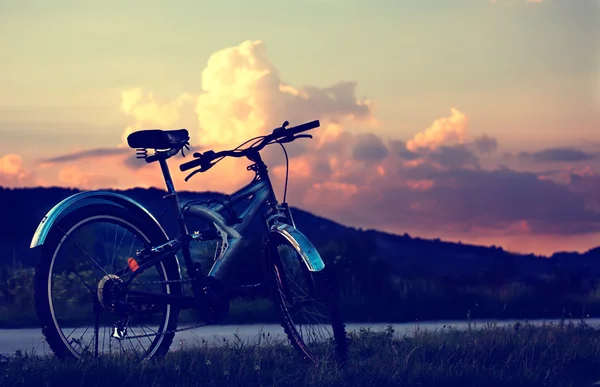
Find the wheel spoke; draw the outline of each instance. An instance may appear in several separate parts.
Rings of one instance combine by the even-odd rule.
[[[43,324],[49,327],[43,332],[52,349],[58,355],[82,359],[88,356],[98,357],[107,352],[112,352],[113,342],[118,341],[117,347],[123,355],[131,355],[143,362],[156,355],[164,355],[172,341],[173,334],[164,336],[165,331],[175,329],[176,314],[171,305],[140,307],[121,309],[120,305],[127,305],[123,280],[114,274],[116,268],[123,267],[126,275],[132,275],[126,261],[136,250],[163,243],[165,237],[158,233],[149,234],[146,226],[123,209],[94,207],[84,209],[63,219],[51,233],[52,242],[48,244],[43,257],[50,272],[37,278],[35,286],[36,303],[47,302],[49,313],[41,311]],[[171,293],[172,287],[168,290],[162,285],[163,281],[177,279],[176,262],[168,259],[153,267],[149,267],[128,286],[133,289],[161,294]],[[105,332],[122,317],[127,317],[127,333],[122,341]],[[176,278],[167,277],[170,269]],[[161,238],[153,242],[153,238]]]
[[[332,296],[325,293],[329,290],[329,279],[326,272],[309,272],[296,250],[290,246],[288,242],[282,241],[273,252],[271,264],[273,269],[275,302],[279,304],[281,312],[285,316],[282,321],[288,337],[297,350],[304,356],[314,362],[319,362],[321,355],[321,350],[316,350],[332,338],[339,360],[345,360],[347,352],[346,336],[345,327],[339,314],[337,303]]]

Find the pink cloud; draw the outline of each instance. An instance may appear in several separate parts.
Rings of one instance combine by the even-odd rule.
[[[85,171],[79,168],[75,165],[70,165],[65,167],[64,167],[59,171],[58,178],[61,186],[86,190],[111,188],[118,184],[117,178],[109,174]]]
[[[10,187],[21,186],[31,186],[35,184],[35,179],[34,174],[26,169],[23,164],[21,156],[16,154],[8,154],[0,157],[0,186]]]
[[[82,151],[45,160],[48,170],[56,170],[55,183],[87,189],[111,187],[122,189],[138,186],[165,188],[157,164],[148,165],[135,158],[135,151],[123,147],[123,141],[131,131],[146,128],[167,128],[184,127],[190,129],[192,150],[233,148],[251,137],[264,134],[288,119],[292,125],[320,118],[322,126],[312,132],[314,140],[301,140],[289,145],[290,169],[289,201],[293,205],[350,225],[432,237],[447,236],[455,239],[480,238],[497,238],[509,243],[506,238],[547,235],[579,235],[600,231],[600,214],[593,204],[597,200],[598,174],[594,168],[571,173],[569,180],[559,181],[540,174],[516,171],[507,168],[483,169],[480,161],[497,150],[498,140],[485,134],[475,137],[470,134],[468,114],[455,107],[450,108],[449,114],[433,117],[430,125],[407,139],[390,139],[370,131],[376,129],[372,101],[357,99],[353,81],[325,87],[307,86],[297,87],[283,81],[279,72],[270,61],[264,44],[259,41],[246,41],[239,45],[218,51],[210,57],[202,74],[202,91],[184,94],[172,101],[161,100],[152,93],[138,89],[124,91],[121,96],[121,110],[131,117],[132,124],[124,129],[122,142],[114,148]],[[245,169],[248,160],[228,159],[185,184],[177,164],[190,160],[176,157],[169,162],[178,190],[217,191],[230,192],[248,182],[253,175]],[[268,164],[277,193],[281,193],[285,172],[281,148],[274,147],[265,151],[264,157]],[[351,133],[343,128],[349,122],[363,123],[365,132]],[[546,152],[546,156],[565,156],[565,152]]]

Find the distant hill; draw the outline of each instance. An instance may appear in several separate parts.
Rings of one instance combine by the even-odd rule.
[[[567,252],[559,252],[550,257],[509,253],[498,247],[488,247],[424,239],[407,235],[395,235],[374,230],[362,230],[348,227],[297,208],[291,208],[298,227],[320,250],[327,251],[327,246],[333,243],[354,243],[359,240],[365,254],[374,260],[381,260],[396,274],[408,277],[417,276],[453,278],[457,280],[467,278],[491,281],[498,277],[538,278],[547,274],[562,272],[598,277],[600,273],[600,246],[583,254]],[[27,266],[32,265],[34,259],[29,249],[30,240],[39,222],[49,209],[61,200],[79,191],[62,188],[32,188],[14,189],[0,188],[0,264],[10,264],[15,259]],[[137,188],[120,192],[138,201],[159,219],[169,207],[169,203],[161,198],[166,194],[163,190]],[[220,194],[210,192],[198,193],[180,192],[182,201],[197,200],[220,196]],[[172,230],[172,225],[166,224],[167,231]]]

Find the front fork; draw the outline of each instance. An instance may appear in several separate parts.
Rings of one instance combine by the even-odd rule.
[[[288,203],[278,203],[275,201],[268,203],[269,209],[265,215],[265,220],[267,228],[267,236],[269,233],[271,228],[275,222],[279,222],[288,224],[295,227],[295,223],[289,207]]]
[[[277,246],[272,243],[270,229],[276,222],[285,223],[295,227],[295,223],[289,207],[288,203],[278,203],[275,201],[269,203],[269,210],[265,215],[265,220],[267,228],[267,234],[263,244],[265,261],[265,265],[269,265],[266,269],[265,273],[267,276],[266,280],[269,282],[274,280],[280,284],[284,299],[289,299],[291,292],[287,278],[283,272],[285,263],[281,262],[282,258],[277,250]]]

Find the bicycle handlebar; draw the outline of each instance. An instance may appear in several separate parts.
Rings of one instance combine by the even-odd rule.
[[[287,121],[280,127],[273,130],[271,134],[264,136],[259,145],[240,150],[235,149],[216,152],[210,150],[203,153],[194,153],[193,155],[196,159],[190,161],[182,164],[179,167],[181,171],[185,171],[201,165],[199,172],[203,172],[211,168],[215,164],[209,164],[215,159],[222,157],[244,157],[248,155],[250,151],[257,152],[273,141],[284,143],[290,142],[298,138],[312,138],[312,135],[296,135],[302,132],[317,128],[321,125],[319,120],[315,120],[288,129],[284,128],[288,125]],[[280,139],[284,139],[281,141],[276,141]]]

